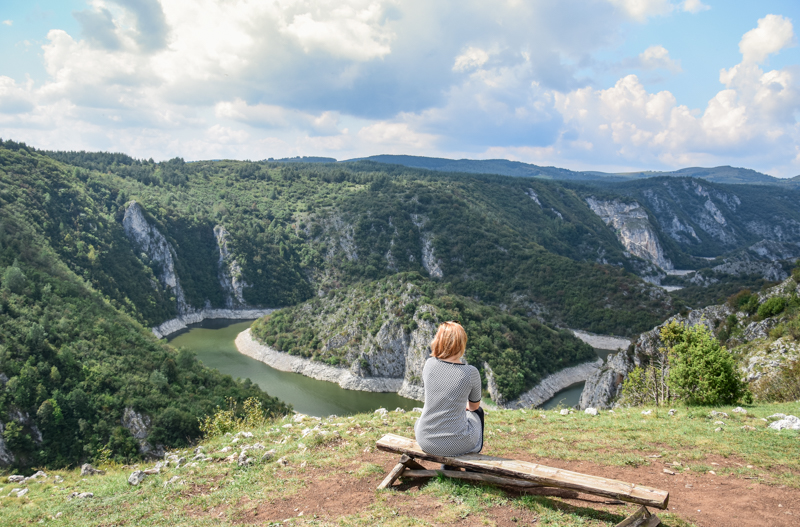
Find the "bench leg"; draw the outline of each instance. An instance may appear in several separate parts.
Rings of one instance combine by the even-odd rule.
[[[408,456],[404,454],[401,457],[398,464],[390,472],[377,488],[379,490],[388,488],[400,477],[406,468],[410,468],[419,470],[420,469],[424,470],[424,467]]]
[[[650,513],[645,506],[641,506],[637,511],[617,525],[616,527],[656,527],[661,525],[660,519],[655,515]]]

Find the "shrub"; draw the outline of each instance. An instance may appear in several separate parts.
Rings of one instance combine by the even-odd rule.
[[[746,396],[746,383],[739,378],[734,359],[726,349],[719,344],[703,323],[693,327],[685,328],[675,336],[675,345],[671,348],[669,358],[670,366],[668,381],[671,392],[676,398],[683,399],[689,404],[711,405],[722,404],[732,404]]]
[[[752,293],[749,289],[745,289],[733,295],[728,300],[728,305],[733,309],[751,314],[757,310],[758,306],[758,295]]]
[[[776,296],[768,299],[758,307],[758,316],[763,319],[774,316],[782,312],[786,306],[786,298]]]
[[[754,383],[752,388],[755,398],[761,400],[769,402],[783,402],[794,401],[800,399],[800,361],[792,363],[777,373],[765,376]]]

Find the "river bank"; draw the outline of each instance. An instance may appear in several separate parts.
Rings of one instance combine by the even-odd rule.
[[[518,398],[503,405],[504,408],[513,409],[539,407],[554,397],[560,392],[574,385],[585,381],[600,369],[603,363],[603,359],[599,358],[593,362],[588,362],[564,369],[548,376],[530,390],[524,393]]]
[[[373,377],[367,378],[354,375],[349,369],[336,367],[324,364],[304,358],[290,355],[257,342],[252,337],[249,328],[237,336],[235,344],[240,353],[259,361],[275,369],[286,372],[297,373],[318,380],[332,382],[347,390],[374,392],[399,392],[403,383],[403,378]]]
[[[626,350],[631,345],[631,340],[623,337],[595,334],[579,330],[571,329],[570,331],[579,339],[596,349],[608,350],[612,352],[615,352],[620,349]]]
[[[190,324],[196,324],[208,319],[252,320],[259,318],[275,311],[272,307],[267,309],[205,309],[188,313],[181,316],[164,322],[158,326],[150,328],[156,338],[160,339],[187,328]]]

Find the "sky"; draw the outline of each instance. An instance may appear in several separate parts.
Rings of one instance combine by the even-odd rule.
[[[496,0],[491,2],[436,0],[2,0],[0,14],[0,136],[45,149],[124,152],[138,158],[245,159],[322,156],[344,159],[379,154],[402,154],[475,159],[508,159],[580,170],[625,171],[728,165],[752,168],[781,178],[800,175],[800,49],[794,25],[800,18],[800,3],[795,0]]]

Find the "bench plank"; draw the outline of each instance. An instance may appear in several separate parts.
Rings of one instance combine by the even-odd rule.
[[[429,478],[436,477],[440,474],[450,478],[490,483],[501,486],[509,486],[519,488],[539,488],[543,486],[541,484],[525,480],[495,476],[476,472],[469,472],[445,470],[407,470],[402,473],[401,477],[406,478]]]
[[[669,492],[606,478],[578,473],[528,462],[475,454],[469,454],[457,457],[436,456],[423,451],[416,441],[393,434],[387,434],[377,442],[377,448],[383,451],[404,454],[413,458],[438,462],[479,472],[527,480],[546,486],[569,489],[637,504],[664,509],[668,508]]]

